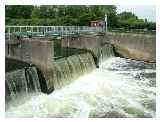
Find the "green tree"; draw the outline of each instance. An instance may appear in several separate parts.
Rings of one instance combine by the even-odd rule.
[[[29,5],[22,5],[24,6],[20,5],[13,5],[11,6],[7,6],[5,7],[6,17],[11,18],[16,18],[21,19],[22,18],[26,19],[31,18],[31,14],[33,9],[33,6]]]
[[[34,18],[32,19],[36,18],[40,18],[40,10],[38,6],[35,6],[32,11],[31,18]]]
[[[127,11],[123,12],[119,14],[118,15],[118,19],[120,20],[124,20],[133,19],[137,20],[138,18],[135,14],[131,12],[125,12]]]

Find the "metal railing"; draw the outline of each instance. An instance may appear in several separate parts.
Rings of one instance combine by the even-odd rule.
[[[153,34],[151,35],[156,34],[156,30],[152,30],[138,29],[132,29],[118,28],[110,28],[109,27],[108,32],[113,32],[124,33],[128,33],[141,34]]]
[[[41,38],[41,36],[58,35],[65,35],[77,33],[84,32],[102,32],[105,30],[101,27],[97,27],[81,26],[7,26],[6,25],[5,30],[6,39],[11,39],[12,35],[21,35],[23,37],[28,37],[29,35],[36,36],[40,36]]]

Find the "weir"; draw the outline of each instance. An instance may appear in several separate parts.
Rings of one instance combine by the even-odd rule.
[[[40,116],[51,117],[73,117],[77,116],[90,117],[139,117],[155,117],[155,110],[154,101],[155,91],[154,93],[155,81],[153,77],[153,81],[142,77],[149,72],[145,72],[145,68],[155,76],[154,66],[149,67],[145,67],[145,64],[115,57],[115,44],[111,43],[107,39],[103,38],[107,35],[100,34],[88,35],[83,35],[70,39],[63,37],[61,41],[56,44],[54,41],[40,39],[40,41],[36,38],[22,40],[15,43],[7,43],[6,45],[7,49],[6,54],[7,63],[14,62],[15,65],[23,64],[19,67],[8,65],[6,65],[6,106],[6,110],[9,111],[8,116],[12,116],[12,106],[10,110],[10,106],[13,101],[24,99],[21,103],[23,105],[18,108],[18,110],[24,107],[30,112],[34,107],[38,107],[35,112],[40,112]],[[19,98],[19,96],[30,96],[32,101],[35,96],[43,107],[37,106],[37,103],[33,104],[29,103],[32,107],[28,109],[28,104],[26,101],[31,99],[29,98]],[[107,112],[106,115],[97,115],[103,111]],[[37,116],[30,113],[26,113],[26,116]],[[149,99],[146,92],[153,96]],[[151,101],[151,103],[144,103],[143,100]],[[83,98],[78,99],[75,95],[76,94]],[[22,115],[15,112],[15,116]],[[54,55],[58,56],[60,51],[60,55],[57,59]],[[53,49],[58,46],[58,51]],[[132,67],[135,62],[137,67]],[[47,97],[42,93],[48,93]],[[59,101],[65,104],[59,105]],[[138,104],[138,108],[134,108],[136,104]],[[73,111],[79,111],[78,115]],[[140,111],[137,115],[135,115],[135,112]],[[135,72],[129,71],[133,68]],[[143,70],[139,71],[139,67]],[[132,85],[136,87],[132,89]],[[78,108],[74,108],[73,104]],[[85,106],[84,110],[81,106]],[[94,40],[94,35],[97,38]],[[145,99],[141,98],[142,95]],[[102,109],[106,106],[105,110]],[[80,103],[76,102],[80,100]],[[72,94],[73,96],[75,99],[72,98]],[[117,77],[112,78],[113,76]],[[144,107],[141,106],[144,104]]]
[[[59,60],[57,60],[54,64],[55,68],[54,66],[54,77],[53,81],[55,81],[55,85],[54,85],[56,89],[59,88],[60,88],[65,85],[70,83],[72,81],[83,75],[86,75],[84,74],[89,73],[95,69],[95,63],[91,54],[89,53],[85,53],[83,54],[75,55],[67,57],[68,58],[63,58]]]
[[[6,73],[5,80],[7,81],[5,82],[6,88],[6,102],[10,101],[11,99],[15,99],[21,95],[26,95],[26,97],[29,93],[40,92],[41,92],[40,83],[36,68],[34,67],[29,67],[21,69],[20,69]]]
[[[95,33],[88,33],[84,32],[86,33],[82,33],[78,36],[72,37],[73,35],[69,36],[65,36],[60,40],[54,41],[44,38],[38,38],[24,39],[17,41],[16,40],[16,44],[12,42],[7,42],[6,45],[6,57],[9,57],[14,59],[18,59],[22,61],[27,62],[30,64],[34,64],[39,75],[41,84],[41,91],[45,93],[50,93],[54,90],[61,88],[67,84],[71,83],[74,79],[78,78],[78,77],[90,72],[97,67],[99,67],[101,63],[108,59],[109,58],[115,56],[115,49],[117,53],[117,51],[114,46],[116,45],[114,44],[113,46],[113,41],[117,39],[112,40],[112,39],[112,34],[111,34],[107,37],[106,38],[107,35]],[[60,56],[59,58],[55,59],[55,56]],[[123,40],[121,35],[119,39]],[[111,44],[107,39],[111,40]],[[55,48],[57,49],[58,47],[58,51],[54,50]]]
[[[9,71],[9,67],[6,67],[6,72],[7,70],[6,76],[6,100],[9,101],[15,97],[15,98],[20,94],[26,94],[26,95],[33,92],[46,92],[48,89],[47,82],[49,82],[42,78],[42,72],[38,70],[38,68],[31,66],[28,64],[23,66],[18,69],[16,69],[16,65],[23,64],[22,62],[18,62],[18,60],[10,59],[7,59],[8,62],[12,60],[12,64],[7,64],[10,66],[15,66],[15,70],[14,68],[10,68],[13,70]],[[49,83],[54,85],[48,87],[53,87],[54,90],[64,87],[64,86],[69,84],[73,81],[79,77],[89,73],[93,71],[96,67],[96,63],[94,57],[90,52],[86,53],[82,52],[84,53],[74,55],[67,57],[62,58],[55,61],[53,61],[53,68],[51,72],[49,73],[54,73],[50,75],[53,76],[52,81]],[[114,55],[113,48],[106,45],[106,46],[97,49],[92,51],[96,56],[101,61],[98,61],[99,63]],[[14,60],[14,64],[13,61],[13,60]]]

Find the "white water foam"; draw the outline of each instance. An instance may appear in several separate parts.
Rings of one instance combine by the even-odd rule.
[[[141,77],[141,73],[155,73],[155,70],[152,68],[145,68],[147,67],[141,69],[129,67],[128,64],[135,63],[140,64],[137,62],[121,58],[115,57],[109,59],[103,63],[100,67],[89,74],[83,76],[74,81],[73,83],[61,89],[55,91],[49,95],[42,94],[38,95],[37,94],[33,95],[33,93],[28,100],[25,100],[25,103],[20,105],[11,105],[6,111],[6,117],[79,117],[83,118],[94,117],[155,117],[156,95],[156,90],[155,86],[150,85],[150,78]],[[140,76],[139,79],[134,76]]]

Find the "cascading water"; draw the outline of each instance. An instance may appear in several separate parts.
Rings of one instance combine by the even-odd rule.
[[[65,85],[68,84],[75,79],[76,79],[81,76],[92,71],[94,68],[95,70],[95,65],[92,55],[89,53],[84,53],[86,54],[82,54],[70,56],[69,57],[60,59],[55,62],[54,63],[54,88],[56,89],[60,88]]]
[[[65,81],[70,82],[70,78],[75,81],[67,85],[60,89],[55,90],[52,94],[46,95],[42,93],[38,95],[33,93],[30,98],[26,100],[24,104],[10,105],[6,111],[6,116],[9,117],[86,117],[84,118],[93,117],[155,117],[156,105],[156,97],[155,64],[150,64],[138,61],[116,57],[112,57],[112,51],[109,53],[103,53],[106,52],[110,52],[105,49],[105,51],[102,49],[101,59],[107,59],[100,64],[100,68],[95,68],[95,65],[92,56],[89,54],[74,56],[64,59],[58,61],[55,66],[56,71],[55,78],[58,88],[64,85]],[[106,54],[108,54],[108,58]]]
[[[107,44],[103,46],[100,48],[100,57],[99,58],[100,62],[99,60],[99,64],[100,66],[102,62],[103,62],[109,58],[114,56],[114,54],[113,47],[111,45]]]
[[[37,93],[41,92],[41,90],[38,76],[37,71],[35,67],[29,67],[21,69],[6,73],[6,101],[8,105],[8,102],[16,101],[17,103],[17,97],[22,97],[26,96],[31,93]]]
[[[99,67],[100,64],[109,58],[115,56],[113,48],[113,46],[109,44],[106,44],[101,47],[96,48],[92,49],[92,51],[91,52],[94,57],[95,62],[97,67]]]

